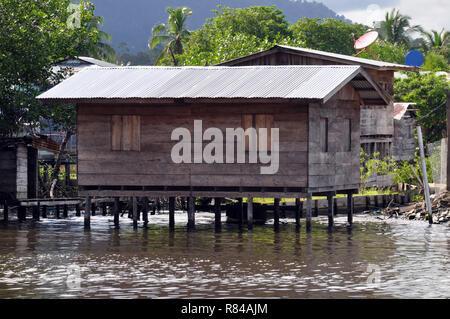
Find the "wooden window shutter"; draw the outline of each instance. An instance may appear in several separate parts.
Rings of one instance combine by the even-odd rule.
[[[121,116],[113,115],[112,118],[112,150],[131,151],[140,151],[140,116],[132,115]]]
[[[259,135],[259,129],[262,128],[266,128],[267,130],[267,148],[262,150],[263,151],[271,151],[271,128],[273,128],[273,124],[274,120],[273,119],[273,115],[267,114],[259,114],[255,115],[255,127]]]
[[[115,151],[120,151],[122,143],[121,139],[122,133],[122,116],[118,115],[113,115],[111,118],[111,142],[112,150]]]
[[[242,127],[244,131],[248,129],[248,128],[252,128],[254,126],[253,123],[253,115],[251,114],[243,114],[242,117]],[[249,149],[249,139],[246,135],[245,138],[245,150],[248,151]]]

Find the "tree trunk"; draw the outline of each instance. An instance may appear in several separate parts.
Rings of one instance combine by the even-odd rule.
[[[53,168],[52,177],[52,181],[50,189],[50,198],[54,198],[54,190],[58,180],[58,176],[60,171],[61,162],[64,154],[65,152],[66,146],[69,140],[73,134],[72,131],[68,130],[60,146],[60,148],[57,155],[55,164]]]
[[[174,63],[174,66],[178,66],[178,64],[173,52],[172,48],[170,47],[169,46],[169,51],[171,55],[173,63]]]

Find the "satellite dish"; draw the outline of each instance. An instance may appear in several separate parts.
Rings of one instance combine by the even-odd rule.
[[[423,64],[424,60],[424,58],[421,52],[417,50],[412,50],[408,52],[405,57],[405,64],[409,66],[412,66],[419,67]]]
[[[356,50],[360,50],[359,52],[354,55],[354,56],[358,56],[359,55],[365,51],[367,51],[378,60],[380,60],[375,54],[368,49],[368,47],[372,44],[378,39],[378,35],[379,35],[377,31],[369,31],[356,40],[355,39],[353,34],[354,42],[354,47]]]

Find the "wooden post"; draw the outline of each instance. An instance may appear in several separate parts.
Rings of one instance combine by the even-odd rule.
[[[195,227],[195,205],[194,198],[193,196],[189,196],[188,201],[188,221],[187,226],[188,230],[193,230]]]
[[[252,229],[253,227],[253,197],[248,197],[247,202],[247,224],[249,229]]]
[[[312,194],[310,193],[307,194],[307,198],[306,219],[306,231],[309,232],[311,231],[311,226],[312,208]]]
[[[175,197],[169,197],[169,229],[170,231],[174,231],[175,227]]]
[[[353,193],[352,191],[348,191],[347,196],[347,205],[348,223],[350,226],[353,222],[353,196],[352,198]]]
[[[116,229],[118,229],[120,228],[119,223],[120,205],[120,199],[119,197],[115,197],[114,200],[113,215],[114,213],[114,225]]]
[[[429,186],[428,182],[426,164],[425,159],[424,148],[423,144],[421,127],[417,125],[417,131],[421,161],[424,189],[425,187],[425,193],[426,205],[428,213],[429,224],[433,224],[432,217],[432,210],[430,196]]]
[[[318,204],[318,199],[317,199],[315,200],[314,201],[314,217],[318,217],[319,213]]]
[[[45,204],[42,208],[42,218],[47,218],[47,207]]]
[[[274,229],[277,230],[279,229],[279,225],[280,209],[279,205],[280,203],[280,199],[278,198],[274,198],[274,213],[273,211],[274,217]]]
[[[143,227],[146,228],[147,228],[148,224],[148,211],[149,201],[148,197],[144,197],[142,201],[142,205],[143,207],[142,211],[143,217]]]
[[[65,182],[68,187],[70,184],[70,163],[65,163]]]
[[[132,199],[132,203],[133,209],[132,207],[133,213],[133,228],[135,231],[138,227],[138,218],[139,213],[138,210],[137,197],[134,196]]]
[[[56,219],[60,219],[60,207],[61,206],[57,205],[55,207],[55,213]]]
[[[63,207],[63,216],[64,218],[68,218],[68,206],[66,203]]]
[[[328,196],[327,194],[328,206],[328,227],[331,228],[334,226],[334,206],[333,195],[329,194]]]
[[[17,212],[18,218],[18,220],[21,222],[26,220],[26,216],[27,208],[24,206],[19,206],[18,209],[18,214]]]
[[[80,204],[76,204],[76,216],[79,217],[81,216],[81,211]]]
[[[37,205],[32,207],[32,219],[36,221],[37,220],[39,220],[39,211],[38,206],[39,208],[39,201]]]
[[[91,209],[92,204],[91,203],[91,197],[87,195],[85,205],[84,223],[84,228],[86,229],[90,229],[90,225]]]
[[[300,218],[301,212],[303,209],[303,202],[299,199],[301,198],[296,198],[296,203],[295,201],[296,206],[295,215],[296,226],[299,227],[300,227]]]
[[[447,182],[446,187],[447,191],[450,191],[450,155],[449,157],[450,151],[450,91],[447,91],[446,111],[447,125],[447,175]]]
[[[93,201],[91,204],[91,212],[92,216],[95,216],[96,214],[96,205]]]
[[[4,222],[7,223],[9,218],[9,213],[8,200],[4,200],[4,204],[3,202],[4,208],[4,214],[3,219],[4,217]]]
[[[104,202],[102,204],[102,216],[106,216],[107,214],[107,204],[108,203]]]
[[[220,231],[221,229],[221,198],[215,198],[214,201],[215,201],[214,205],[215,221],[215,228],[216,232]]]
[[[244,199],[240,198],[238,200],[238,222],[240,227],[243,223],[243,200]]]

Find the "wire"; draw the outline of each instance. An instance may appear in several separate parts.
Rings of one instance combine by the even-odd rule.
[[[418,121],[422,121],[425,118],[429,116],[433,113],[438,109],[443,106],[446,105],[447,101],[444,102],[435,108],[433,109],[425,115],[419,118]]]

